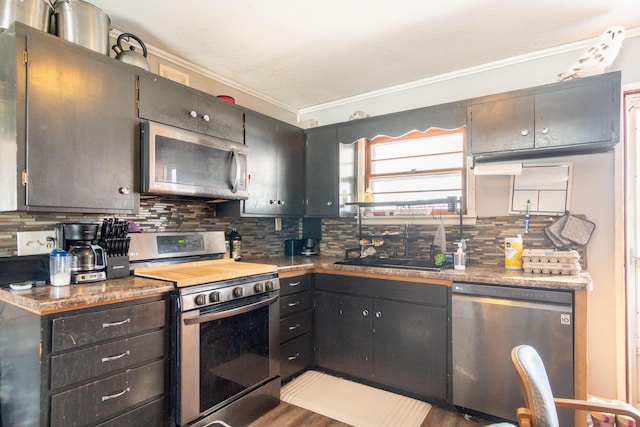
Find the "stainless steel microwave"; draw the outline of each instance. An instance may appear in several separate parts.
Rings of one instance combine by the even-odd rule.
[[[248,198],[247,179],[247,163],[248,149],[246,145],[150,121],[141,122],[141,194],[166,194],[235,200]]]

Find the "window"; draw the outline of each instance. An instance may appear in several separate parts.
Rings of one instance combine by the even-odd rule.
[[[462,197],[465,192],[466,175],[465,154],[465,132],[463,128],[448,130],[433,128],[425,132],[415,131],[396,138],[381,136],[365,141],[364,182],[366,188],[370,189],[375,202],[411,201],[439,199],[451,196]]]

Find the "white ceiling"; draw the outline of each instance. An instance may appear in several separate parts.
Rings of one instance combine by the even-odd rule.
[[[319,1],[295,0],[87,0],[109,14],[114,30],[135,34],[150,46],[167,52],[207,70],[228,84],[296,111],[516,56],[596,38],[609,26],[620,25],[628,29],[640,28],[640,0],[538,0],[534,1],[494,0],[323,0]]]

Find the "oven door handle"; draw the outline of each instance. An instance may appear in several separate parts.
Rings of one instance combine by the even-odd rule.
[[[267,306],[276,301],[280,297],[277,295],[266,300],[244,306],[221,312],[209,314],[192,318],[184,319],[185,325],[193,325],[226,318],[245,313]]]

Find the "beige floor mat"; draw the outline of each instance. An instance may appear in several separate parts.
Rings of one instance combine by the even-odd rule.
[[[315,371],[308,371],[287,384],[281,390],[281,400],[286,402],[357,427],[395,427],[419,427],[429,412],[431,405],[421,401],[364,385]]]

